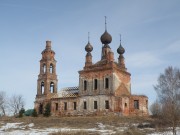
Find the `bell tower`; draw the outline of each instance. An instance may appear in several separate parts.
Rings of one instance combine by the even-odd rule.
[[[54,57],[55,56],[55,52],[51,49],[51,41],[46,41],[46,47],[42,52],[42,59],[40,61],[40,72],[38,76],[37,85],[37,93],[36,98],[39,98],[44,97],[48,98],[48,95],[52,95],[56,93],[57,93],[57,81],[58,83],[56,72],[56,61]]]

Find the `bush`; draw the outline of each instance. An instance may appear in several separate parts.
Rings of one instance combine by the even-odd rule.
[[[33,109],[33,111],[31,115],[33,117],[38,117],[38,115],[36,109]]]
[[[27,116],[32,116],[32,114],[34,110],[35,109],[27,109],[29,110],[25,111],[24,115]]]
[[[47,103],[45,107],[45,110],[43,115],[46,117],[49,117],[51,114],[51,107],[50,103]]]
[[[19,112],[19,116],[20,118],[23,117],[24,112],[25,114],[25,110],[26,109],[22,108],[21,109]]]

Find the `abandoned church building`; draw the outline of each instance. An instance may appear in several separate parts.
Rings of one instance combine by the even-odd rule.
[[[59,91],[57,90],[58,81],[56,71],[56,66],[55,53],[51,47],[51,41],[46,41],[46,48],[42,52],[42,58],[40,61],[40,72],[38,76],[37,85],[37,94],[34,102],[36,111],[41,115],[44,111],[46,103],[51,103],[51,115],[57,116],[72,115],[102,115],[110,113],[116,114],[116,113],[124,116],[133,115],[137,115],[141,116],[144,115],[148,115],[148,97],[143,95],[135,95],[131,94],[131,74],[127,70],[125,63],[125,59],[123,55],[125,51],[120,42],[120,45],[118,45],[117,52],[119,55],[117,62],[114,59],[114,54],[110,46],[112,39],[111,35],[108,33],[105,27],[105,31],[100,38],[102,44],[102,51],[101,57],[99,61],[95,63],[92,62],[92,53],[93,47],[88,40],[88,42],[84,49],[87,53],[85,57],[85,63],[83,69],[79,71],[79,86],[75,87],[71,87],[65,88]]]

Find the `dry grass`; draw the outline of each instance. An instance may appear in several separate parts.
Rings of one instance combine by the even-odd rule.
[[[34,123],[35,126],[33,127],[41,129],[50,128],[60,128],[79,129],[83,129],[79,131],[75,131],[61,132],[50,134],[53,135],[89,135],[87,134],[94,135],[98,135],[98,132],[91,132],[83,130],[84,129],[95,128],[99,129],[98,124],[98,123],[102,123],[104,125],[108,125],[104,128],[107,130],[117,131],[115,135],[144,135],[144,133],[140,130],[137,128],[133,128],[133,124],[138,123],[143,123],[145,122],[152,123],[153,121],[154,120],[149,117],[127,117],[117,116],[111,115],[113,116],[89,116],[69,117],[36,117],[38,118],[30,117],[16,118],[12,117],[8,117],[0,118],[0,121],[2,121],[5,123],[10,123],[23,122],[23,124],[27,124]],[[123,131],[120,132],[118,129],[120,127],[127,127],[127,130]]]
[[[121,126],[134,123],[152,122],[153,121],[151,118],[147,117],[128,117],[110,116],[89,116],[87,117],[82,116],[78,117],[47,117],[49,118],[43,117],[36,117],[38,118],[30,117],[17,118],[11,117],[1,118],[0,120],[6,122],[4,123],[20,122],[24,122],[25,124],[34,123],[35,125],[35,127],[43,128],[52,127],[63,127],[82,128],[94,128],[97,123],[101,123],[105,125],[117,126]]]

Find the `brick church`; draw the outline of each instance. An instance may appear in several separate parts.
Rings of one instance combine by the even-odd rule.
[[[35,100],[35,108],[38,114],[43,114],[46,103],[51,103],[51,114],[56,116],[75,115],[104,115],[110,113],[117,114],[125,116],[132,115],[140,115],[138,116],[148,115],[148,97],[143,95],[133,95],[131,92],[131,74],[127,70],[125,63],[125,59],[123,55],[125,52],[125,50],[121,44],[121,41],[118,49],[117,47],[117,52],[119,55],[117,62],[114,59],[114,54],[111,49],[110,44],[112,40],[112,36],[107,32],[107,28],[105,26],[105,31],[100,38],[103,45],[101,57],[99,61],[95,63],[92,62],[92,55],[93,47],[88,40],[88,42],[84,49],[87,53],[85,57],[85,64],[82,70],[79,71],[79,86],[75,87],[64,88],[58,92],[57,88],[58,82],[56,71],[56,67],[55,52],[52,50],[51,41],[46,41],[46,48],[42,52],[42,58],[40,61],[40,72],[38,76],[37,85],[37,94]]]

